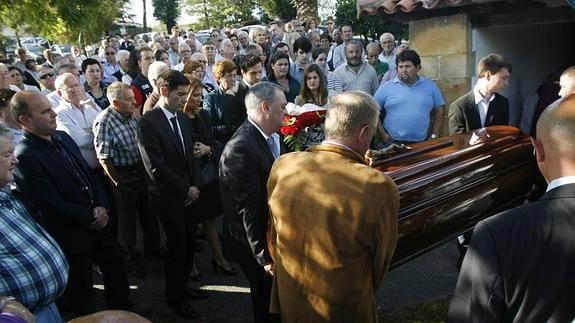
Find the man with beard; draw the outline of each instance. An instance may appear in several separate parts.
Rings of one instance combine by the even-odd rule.
[[[372,95],[377,91],[379,84],[377,73],[373,67],[363,62],[362,58],[363,50],[361,42],[354,40],[350,40],[345,45],[345,52],[346,62],[337,67],[334,73],[342,79],[343,87],[343,91],[361,91],[366,93]]]
[[[432,81],[417,74],[421,68],[421,61],[419,56],[414,50],[407,50],[398,55],[396,61],[398,77],[386,83],[379,88],[374,96],[382,109],[382,118],[383,128],[379,129],[380,135],[384,140],[389,138],[398,143],[409,143],[420,142],[430,138],[435,138],[439,135],[444,118],[444,100],[438,86]]]

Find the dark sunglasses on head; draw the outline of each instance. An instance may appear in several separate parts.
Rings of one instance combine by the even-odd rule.
[[[55,75],[55,74],[51,72],[52,73],[49,73],[39,76],[40,79],[47,79],[49,77],[54,77]]]

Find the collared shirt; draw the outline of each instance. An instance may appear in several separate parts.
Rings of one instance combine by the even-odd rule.
[[[324,144],[337,146],[344,149],[352,151],[354,151],[353,149],[343,144],[328,140],[324,140],[321,144],[323,145]]]
[[[473,90],[474,96],[474,100],[478,107],[478,110],[481,121],[481,125],[484,126],[485,124],[487,114],[489,106],[490,103],[494,100],[495,96],[494,92],[488,97],[484,97],[481,93],[476,85]]]
[[[276,147],[280,147],[280,138],[278,134],[276,133],[274,133],[269,136],[251,119],[248,116],[247,120],[259,131],[266,141],[267,143],[268,138],[272,137],[275,143]],[[272,155],[274,155],[274,153],[272,150]],[[270,150],[271,152],[271,147]]]
[[[337,68],[334,72],[337,75],[341,78],[343,87],[343,91],[362,91],[368,94],[373,95],[377,90],[379,85],[379,81],[375,69],[368,64],[362,62],[359,71],[356,73],[350,68],[347,63],[347,62]]]
[[[430,114],[433,109],[445,105],[444,100],[440,91],[436,84],[432,81],[426,78],[420,76],[416,82],[410,85],[403,82],[397,78],[382,85],[375,94],[374,98],[385,112],[383,123],[385,129],[394,140],[401,141],[419,142],[427,139],[428,132],[430,124]]]
[[[124,167],[138,165],[141,161],[141,157],[136,140],[137,118],[132,114],[126,117],[123,116],[112,107],[109,107],[101,112],[95,120],[93,125],[94,133],[94,141],[96,152],[98,159],[110,159],[114,166]]]
[[[120,70],[120,66],[118,63],[114,64],[113,64],[106,62],[103,67],[104,73],[104,78],[107,79],[111,78],[113,75],[115,73]]]
[[[178,53],[170,48],[168,51],[167,51],[170,64],[171,67],[173,67],[180,63],[180,57]]]
[[[396,69],[396,48],[394,48],[389,56],[384,55],[383,51],[380,53],[379,58],[380,61],[388,64],[390,70],[391,69]]]
[[[305,70],[300,64],[297,59],[293,62],[290,62],[289,75],[294,79],[301,85],[304,79],[304,70]]]
[[[334,70],[338,68],[342,64],[346,63],[345,48],[345,42],[343,42],[343,43],[337,46],[333,49],[333,66]]]
[[[100,167],[96,154],[96,151],[94,145],[93,124],[101,110],[89,104],[82,105],[82,109],[74,106],[65,100],[61,100],[59,106],[54,109],[57,114],[56,120],[57,124],[57,129],[66,132],[75,142],[79,148],[83,158],[93,170]]]
[[[554,180],[549,183],[547,188],[546,191],[547,192],[548,192],[553,189],[558,187],[561,186],[569,184],[574,184],[575,182],[575,176],[564,176],[566,177],[561,177]]]
[[[213,65],[207,65],[205,75],[203,81],[204,84],[210,84],[214,86],[215,88],[217,85],[217,83],[213,74]]]
[[[171,112],[167,109],[161,106],[160,107],[168,121],[173,131],[174,129],[171,119],[174,117],[176,117],[176,122],[178,126],[178,131],[180,139],[182,143],[182,147],[185,153],[186,149],[185,148],[185,143],[184,143],[181,125],[178,120],[177,115]]]
[[[6,124],[0,121],[0,125],[4,126],[7,130],[9,130],[12,135],[13,138],[12,141],[15,147],[21,140],[22,140],[24,132],[22,129],[19,129],[13,128]]]
[[[21,303],[33,312],[37,308],[42,307],[54,302],[64,291],[68,278],[68,265],[65,257],[58,245],[50,235],[37,224],[19,200],[14,197],[6,187],[0,191],[0,248],[0,295],[9,295],[14,297]]]

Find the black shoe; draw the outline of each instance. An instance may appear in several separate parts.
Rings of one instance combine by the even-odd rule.
[[[219,271],[226,275],[228,275],[232,276],[237,274],[237,270],[231,266],[230,267],[229,269],[224,268],[224,267],[217,263],[215,259],[213,257],[211,263],[211,264],[215,273]]]
[[[126,269],[129,275],[133,276],[137,278],[145,278],[146,276],[146,271],[144,267],[139,259],[131,259],[126,262]]]
[[[184,299],[184,300],[177,302],[168,302],[168,307],[174,311],[177,315],[182,317],[185,318],[193,319],[197,318],[197,313],[192,301],[189,299]]]
[[[208,293],[206,291],[195,288],[186,288],[185,293],[186,296],[193,300],[196,300],[205,299],[209,297]]]

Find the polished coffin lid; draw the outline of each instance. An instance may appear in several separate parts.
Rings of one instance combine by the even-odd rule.
[[[436,139],[407,146],[408,150],[391,155],[383,159],[373,159],[373,167],[385,172],[396,182],[400,193],[400,205],[398,229],[399,239],[392,266],[397,266],[453,238],[472,227],[480,220],[523,203],[532,189],[536,172],[536,164],[533,153],[533,148],[528,137],[521,134],[517,128],[506,126],[494,126],[456,135]]]

